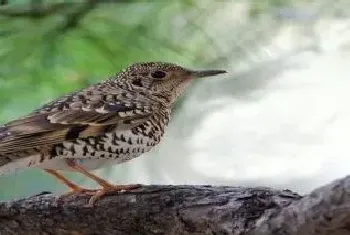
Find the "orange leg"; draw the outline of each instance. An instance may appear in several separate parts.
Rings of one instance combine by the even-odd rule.
[[[116,191],[123,191],[135,189],[140,187],[141,186],[136,184],[126,185],[115,185],[111,184],[105,180],[89,172],[85,169],[79,165],[72,159],[66,159],[66,161],[67,165],[74,169],[76,171],[95,181],[100,185],[102,186],[102,189],[97,191],[90,199],[89,201],[89,205],[92,206],[96,200],[97,200],[104,196],[106,193]]]
[[[76,184],[75,184],[66,178],[62,175],[57,172],[56,170],[48,169],[44,169],[46,172],[50,174],[56,178],[62,183],[64,184],[72,190],[72,191],[67,194],[69,194],[85,192],[94,192],[97,190],[86,189],[81,187]]]

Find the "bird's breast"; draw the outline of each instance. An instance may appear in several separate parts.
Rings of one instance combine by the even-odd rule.
[[[140,133],[136,134],[131,131],[120,131],[116,132],[111,132],[98,137],[91,137],[83,139],[78,139],[74,141],[67,141],[56,147],[56,155],[36,166],[43,168],[47,168],[59,170],[71,170],[64,162],[66,158],[73,158],[80,165],[85,168],[90,170],[117,164],[133,159],[151,150],[155,145],[159,143],[161,136],[156,133],[153,133],[158,136],[145,136]]]
[[[137,156],[148,151],[157,144],[160,142],[161,136],[156,133],[147,136],[140,133],[136,133],[131,131],[123,131],[113,132],[107,133],[101,136],[95,137],[91,137],[80,139],[73,141],[67,141],[61,144],[61,148],[58,148],[57,155],[61,155],[65,157],[92,158],[121,158],[129,156]]]
[[[142,124],[127,130],[119,131],[112,131],[99,136],[92,136],[64,142],[55,146],[53,153],[50,157],[51,159],[43,162],[40,164],[40,168],[44,168],[68,170],[64,163],[59,159],[73,158],[82,166],[88,169],[94,169],[113,164],[118,164],[132,159],[151,150],[156,145],[160,142],[164,132],[164,126],[150,122],[146,122]]]

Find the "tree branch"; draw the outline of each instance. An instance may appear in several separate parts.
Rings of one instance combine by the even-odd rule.
[[[0,228],[8,233],[4,232],[0,234],[45,234],[44,232],[51,234],[71,234],[75,232],[83,234],[184,234],[221,234],[225,231],[229,232],[236,231],[252,227],[257,219],[269,208],[278,208],[300,198],[289,191],[277,191],[266,189],[256,189],[228,187],[184,186],[145,186],[140,189],[130,192],[111,195],[100,200],[94,208],[87,208],[86,204],[89,197],[83,196],[60,199],[52,195],[35,196],[30,198],[0,204]]]
[[[302,235],[346,235],[350,234],[350,175],[340,180],[335,181],[327,185],[317,189],[305,196],[300,200],[295,202],[281,210],[275,210],[267,211],[264,216],[264,219],[257,223],[257,229],[252,233],[250,235]]]
[[[0,15],[8,17],[44,17],[49,16],[56,13],[61,13],[67,10],[78,6],[90,4],[92,3],[94,5],[108,3],[134,3],[139,1],[121,0],[87,0],[84,2],[56,2],[41,4],[36,4],[36,8],[34,12],[31,4],[16,4],[10,5],[7,0],[0,0]]]
[[[62,33],[72,28],[75,28],[79,23],[82,18],[99,3],[98,2],[97,0],[87,0],[83,5],[75,10],[75,11],[68,14],[66,16],[65,22],[61,25],[59,27],[59,31]]]
[[[89,196],[81,195],[69,197],[60,197],[52,195],[41,195],[23,199],[0,203],[0,235],[15,234],[63,234],[105,235],[113,234],[211,234],[256,235],[345,235],[350,233],[350,176],[316,190],[309,195],[302,197],[288,190],[280,191],[267,188],[224,187],[202,186],[144,186],[140,189],[127,192],[109,195],[97,202],[96,207],[86,207]]]
[[[1,16],[12,17],[45,17],[62,11],[77,4],[77,3],[58,2],[60,3],[42,4],[40,4],[40,7],[36,7],[35,11],[33,11],[31,4],[11,5],[1,6],[0,9],[0,14]]]
[[[8,0],[0,0],[0,6],[3,5],[4,5],[8,4]]]

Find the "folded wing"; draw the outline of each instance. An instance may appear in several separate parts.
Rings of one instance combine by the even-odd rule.
[[[43,106],[42,108],[23,118],[11,122],[0,128],[0,156],[7,153],[22,152],[33,147],[37,148],[51,146],[62,142],[66,140],[71,140],[77,138],[91,136],[97,136],[102,134],[112,127],[115,129],[123,129],[145,121],[152,113],[156,107],[151,104],[146,98],[141,99],[137,95],[133,96],[124,96],[119,93],[106,95],[100,92],[89,92],[88,96],[83,91],[81,92],[72,94],[64,97],[56,101]]]

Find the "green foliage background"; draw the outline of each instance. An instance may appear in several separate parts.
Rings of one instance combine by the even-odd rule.
[[[273,35],[272,29],[266,35],[257,34],[250,39],[246,39],[240,46],[229,43],[231,38],[238,38],[250,27],[258,24],[275,22],[269,26],[273,28],[276,23],[272,17],[263,15],[277,7],[286,6],[297,1],[285,0],[260,0],[250,1],[250,17],[235,29],[227,29],[227,40],[229,47],[222,48],[222,39],[209,34],[203,25],[214,25],[221,22],[208,22],[209,16],[222,7],[221,1],[196,0],[159,1],[90,1],[36,1],[14,0],[0,7],[0,123],[14,119],[65,93],[78,89],[111,76],[132,62],[143,61],[163,61],[174,62],[189,67],[217,66],[224,67],[229,57],[241,58],[246,56],[242,47],[255,47],[254,40],[264,41]],[[66,189],[38,170],[31,169],[23,172],[0,178],[0,199],[6,199],[38,193],[43,190],[61,191]],[[82,178],[74,177],[78,182],[82,182]]]

